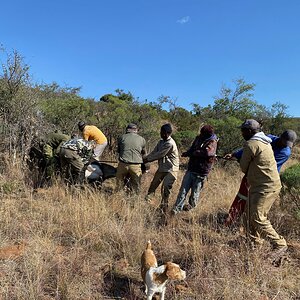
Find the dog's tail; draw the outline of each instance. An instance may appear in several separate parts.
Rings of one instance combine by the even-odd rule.
[[[146,246],[146,250],[151,250],[152,248],[152,246],[150,241],[149,239]]]

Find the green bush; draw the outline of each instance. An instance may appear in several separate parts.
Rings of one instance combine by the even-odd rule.
[[[284,171],[281,176],[281,180],[283,184],[283,188],[282,193],[283,196],[282,201],[283,199],[282,205],[286,207],[289,207],[290,212],[294,215],[297,220],[300,220],[300,164],[295,164]]]
[[[300,191],[300,164],[296,164],[288,168],[282,173],[281,178],[282,183],[289,189],[293,189],[298,190]]]
[[[178,132],[178,130],[173,136],[173,137],[177,144],[178,148],[180,148],[181,151],[187,151],[190,147],[193,141],[198,134],[197,131],[187,130],[186,131],[182,131]]]

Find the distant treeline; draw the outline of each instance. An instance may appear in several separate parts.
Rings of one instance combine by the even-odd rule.
[[[138,124],[140,131],[147,141],[149,150],[153,147],[159,137],[159,129],[162,124],[169,122],[174,126],[174,138],[177,142],[180,149],[184,150],[190,145],[202,124],[208,123],[214,126],[216,132],[220,139],[218,150],[220,154],[226,153],[240,147],[243,142],[238,126],[247,118],[253,118],[259,120],[263,123],[263,128],[266,133],[279,134],[285,129],[292,129],[299,133],[300,129],[299,118],[290,118],[287,113],[287,106],[279,102],[274,103],[270,108],[257,103],[254,99],[255,84],[247,82],[241,78],[233,81],[232,87],[222,86],[212,105],[202,106],[200,101],[194,104],[191,112],[177,105],[176,100],[164,95],[153,101],[141,100],[132,94],[121,89],[116,89],[115,93],[103,95],[100,99],[84,98],[80,96],[80,88],[62,87],[56,83],[46,84],[37,84],[31,81],[30,68],[24,61],[23,57],[16,51],[9,53],[2,50],[2,69],[0,75],[0,119],[1,151],[5,151],[14,157],[25,156],[32,140],[36,136],[41,136],[56,129],[69,133],[77,131],[76,123],[80,120],[98,126],[108,137],[111,152],[116,151],[116,138],[122,134],[127,124],[131,122]]]

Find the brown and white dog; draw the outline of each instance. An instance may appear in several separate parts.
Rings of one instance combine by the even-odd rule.
[[[172,262],[168,262],[158,267],[156,258],[154,253],[152,250],[150,241],[148,241],[146,248],[141,257],[141,274],[146,287],[145,292],[147,296],[147,300],[151,300],[155,293],[161,293],[161,300],[164,300],[165,293],[166,289],[166,285],[169,280],[182,280],[186,278],[186,272],[180,269],[180,266]]]

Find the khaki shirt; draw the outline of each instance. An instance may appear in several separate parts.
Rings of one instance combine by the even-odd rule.
[[[161,139],[156,146],[152,152],[148,155],[146,157],[149,162],[153,161],[158,160],[158,166],[159,164],[158,171],[161,172],[177,172],[179,169],[179,156],[177,146],[174,140],[170,137],[166,140]]]
[[[242,156],[240,160],[240,164],[242,172],[246,174],[248,182],[250,186],[250,192],[268,192],[277,191],[281,189],[281,183],[279,174],[277,170],[277,165],[275,160],[273,151],[270,143],[266,143],[261,141],[255,140],[248,140],[244,145],[243,152]]]

